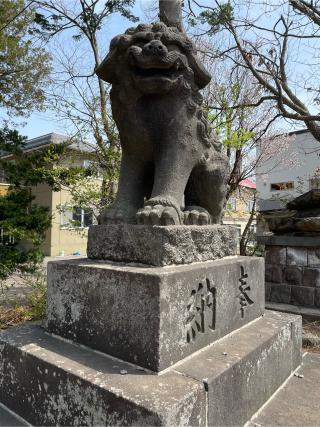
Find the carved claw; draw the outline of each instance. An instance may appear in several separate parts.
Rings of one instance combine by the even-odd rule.
[[[190,206],[185,209],[184,214],[184,219],[183,223],[186,225],[207,225],[211,223],[211,217],[209,213],[204,209],[200,207],[194,206]]]
[[[146,206],[138,211],[136,216],[138,224],[149,225],[158,225],[162,226],[175,225],[179,225],[180,221],[179,216],[175,208],[166,206],[158,205],[153,206]]]

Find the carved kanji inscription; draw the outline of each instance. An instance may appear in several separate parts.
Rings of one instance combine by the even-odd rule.
[[[209,279],[207,278],[204,283],[199,283],[197,289],[193,289],[187,306],[187,342],[195,340],[198,333],[204,333],[208,329],[215,330],[216,312],[216,289],[211,284]]]
[[[251,305],[255,302],[250,298],[250,294],[251,288],[249,284],[248,286],[246,279],[247,279],[249,274],[245,273],[244,266],[240,266],[240,273],[241,275],[239,280],[240,282],[239,291],[240,289],[240,296],[239,294],[240,300],[240,307],[241,317],[244,318],[246,308],[250,305]]]

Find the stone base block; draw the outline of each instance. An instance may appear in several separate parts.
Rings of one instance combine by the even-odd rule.
[[[197,426],[205,424],[205,393],[201,382],[185,377],[174,372],[170,372],[160,377],[143,371],[134,366],[51,336],[36,326],[29,326],[9,330],[0,336],[0,401],[34,426],[160,426],[191,425]]]
[[[293,315],[289,316],[281,313],[267,311],[264,317],[246,326],[232,334],[180,365],[178,369],[183,375],[203,381],[208,394],[208,426],[243,426],[259,408],[267,401],[289,376],[301,363],[301,343],[302,329],[301,318]]]
[[[72,425],[91,426],[122,426],[126,425],[145,426],[223,426],[244,425],[301,362],[301,321],[299,316],[268,312],[265,316],[251,323],[202,351],[183,361],[159,375],[48,334],[36,325],[32,325],[9,329],[0,333],[0,401],[33,425],[52,426],[68,426]]]
[[[236,253],[236,228],[231,226],[214,225],[208,226],[149,226],[124,224],[125,225],[97,225],[89,227],[87,256],[92,259],[142,263],[147,265],[162,266],[174,264],[184,264],[219,259]]]
[[[48,302],[46,327],[48,331],[152,370],[161,371],[225,335],[264,314],[264,262],[262,258],[246,257],[231,257],[226,259],[183,266],[147,267],[101,262],[86,259],[78,260],[55,261],[48,264]]]

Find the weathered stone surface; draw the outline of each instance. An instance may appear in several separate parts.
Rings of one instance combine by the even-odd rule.
[[[205,392],[202,384],[196,380],[171,371],[159,377],[134,366],[51,336],[36,326],[25,326],[18,328],[14,328],[0,334],[0,401],[35,426],[122,426],[126,425],[143,426],[168,426],[205,425]]]
[[[274,246],[270,247],[266,247],[266,257],[265,255],[266,264],[275,264],[286,265],[286,248],[284,247],[278,246]]]
[[[298,285],[298,286],[302,284],[302,267],[294,266],[287,266],[285,269],[285,279],[289,284],[294,285]]]
[[[202,110],[202,97],[199,91],[209,83],[211,77],[198,57],[196,47],[181,29],[182,23],[174,26],[167,26],[164,22],[147,24],[140,24],[135,28],[131,28],[111,41],[109,53],[97,68],[96,72],[99,78],[112,84],[111,98],[113,117],[118,127],[122,152],[122,159],[117,197],[113,205],[102,213],[100,221],[105,224],[136,223],[147,225],[189,225],[220,224],[228,181],[228,159],[221,149],[221,144],[216,136],[211,134],[211,128]],[[167,10],[174,8],[181,9],[181,1],[165,2]],[[167,13],[161,13],[162,17],[166,16],[165,22],[169,22]],[[181,207],[183,199],[186,206]]]
[[[0,403],[0,427],[26,427],[31,425],[28,423],[20,417],[11,411],[5,406]]]
[[[305,267],[303,271],[303,279],[302,283],[304,286],[313,287],[320,287],[320,265],[319,268],[311,268]]]
[[[314,288],[309,287],[305,286],[293,286],[291,290],[291,301],[293,304],[305,306],[313,306],[314,304]]]
[[[320,309],[315,307],[308,307],[298,306],[291,304],[286,304],[271,302],[266,302],[266,308],[269,310],[275,310],[280,312],[293,314],[302,316],[302,319],[307,321],[310,322],[320,321]]]
[[[307,266],[307,248],[287,247],[287,265]]]
[[[136,262],[150,265],[161,266],[173,264],[186,264],[194,262],[212,260],[235,254],[236,248],[236,227],[219,225],[213,226],[179,226],[157,227],[142,226],[123,224],[125,225],[99,225],[90,227],[89,232],[87,253],[89,258],[128,262]]]
[[[293,200],[287,203],[287,208],[290,209],[296,210],[315,209],[320,208],[320,190],[318,190],[314,189],[297,197]]]
[[[283,267],[282,265],[270,264],[266,264],[265,267],[265,280],[269,282],[282,283],[284,282]]]
[[[318,288],[319,289],[315,289],[314,301],[314,305],[318,308],[320,308],[320,289]]]
[[[291,299],[291,287],[290,285],[282,284],[276,284],[274,285],[270,285],[270,292],[269,301],[271,301],[281,303],[290,303]]]
[[[273,265],[271,264],[266,264],[265,267],[265,278],[266,282],[272,282],[273,280]]]
[[[257,236],[258,243],[263,244],[269,246],[281,246],[304,247],[320,247],[320,236],[291,235],[272,235],[268,236]]]
[[[297,372],[297,376],[292,376],[289,380],[270,401],[252,420],[248,427],[266,426],[299,427],[310,427],[319,425],[319,406],[320,384],[319,378],[320,362],[320,355],[316,353],[306,353],[302,360],[302,365]]]
[[[265,282],[265,300],[268,301],[270,300],[270,296],[271,288],[272,284],[267,282]]]
[[[316,267],[320,267],[320,247],[312,249],[310,247],[308,250],[308,265],[312,267],[312,266]],[[319,244],[320,246],[320,241]]]
[[[250,418],[266,401],[301,362],[301,318],[296,316],[273,312],[267,312],[265,316],[217,343],[213,346],[203,351],[194,359],[187,360],[178,367],[179,372],[205,382],[208,392],[208,426],[237,426],[244,425]]]
[[[301,317],[268,312],[265,315],[170,369],[162,375],[156,375],[132,365],[44,333],[39,327],[30,325],[11,329],[0,333],[0,400],[32,424],[47,426],[58,425],[107,426],[111,425],[122,426],[126,425],[147,426],[216,426],[243,425],[262,404],[266,401],[301,362]]]
[[[262,258],[248,257],[231,257],[226,259],[183,266],[149,267],[100,262],[86,259],[67,261],[56,261],[48,264],[47,327],[49,331],[156,371],[160,371],[263,314],[264,310],[264,263]]]
[[[278,234],[287,234],[304,233],[320,237],[319,233],[320,231],[320,209],[319,200],[320,190],[311,190],[311,191],[295,199],[287,204],[287,209],[276,210],[262,213],[262,216],[268,225],[269,231]]]
[[[299,221],[297,221],[295,225],[297,229],[298,230],[303,232],[318,233],[320,232],[320,217],[307,217],[309,218],[304,218]]]

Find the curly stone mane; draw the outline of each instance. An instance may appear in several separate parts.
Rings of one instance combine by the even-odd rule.
[[[110,42],[110,52],[106,59],[99,68],[104,70],[99,76],[105,80],[113,84],[111,95],[117,92],[117,96],[112,97],[120,100],[127,95],[128,87],[123,85],[123,82],[116,77],[120,70],[119,66],[125,57],[125,53],[131,54],[138,58],[141,54],[142,50],[139,44],[153,40],[160,40],[165,45],[175,44],[181,48],[188,61],[185,61],[177,51],[172,51],[165,60],[169,63],[179,63],[182,73],[180,81],[180,95],[185,100],[189,114],[194,115],[197,119],[197,127],[199,137],[206,146],[213,145],[216,150],[221,151],[221,145],[213,135],[210,127],[202,108],[203,98],[198,89],[203,87],[210,81],[210,77],[198,60],[195,47],[189,38],[175,27],[167,27],[163,22],[148,24],[141,24],[136,27],[130,28],[122,35],[117,36]],[[108,69],[115,63],[119,64],[117,68],[112,71]],[[124,93],[120,94],[121,88]]]

